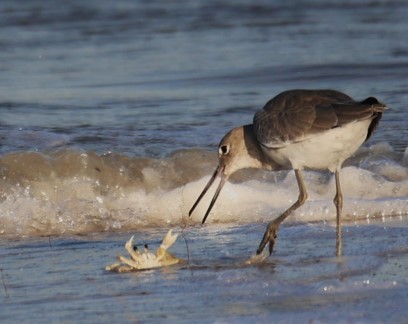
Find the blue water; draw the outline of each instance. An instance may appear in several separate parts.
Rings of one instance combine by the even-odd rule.
[[[222,1],[24,1],[2,0],[0,4],[0,171],[0,321],[5,322],[97,322],[104,321],[265,322],[406,322],[407,294],[408,126],[408,42],[408,4],[404,1]],[[180,230],[186,223],[188,211],[216,165],[216,145],[231,127],[251,122],[254,112],[280,91],[297,88],[333,88],[360,100],[373,95],[389,106],[374,136],[342,170],[345,199],[344,262],[334,259],[334,231],[333,182],[327,174],[306,173],[310,199],[281,229],[275,253],[263,266],[241,266],[258,245],[266,222],[290,205],[297,196],[295,178],[289,173],[245,173],[226,186],[205,227],[198,226],[202,211],[187,224],[186,235],[192,260],[189,266],[121,275],[108,274],[102,269],[124,251],[123,244],[135,231],[139,242],[158,242],[170,226]],[[180,238],[173,252],[185,258],[186,246]]]
[[[285,4],[275,1],[240,2],[196,1],[179,1],[170,3],[122,1],[111,3],[73,1],[68,4],[59,1],[19,2],[5,0],[0,6],[1,23],[0,86],[1,134],[5,140],[1,152],[46,148],[54,143],[55,137],[66,145],[103,152],[111,151],[140,156],[162,156],[180,148],[199,147],[214,147],[225,132],[235,125],[250,122],[254,112],[280,91],[292,88],[334,88],[345,92],[359,100],[372,95],[387,103],[392,109],[384,117],[375,140],[388,140],[397,150],[405,150],[407,133],[405,125],[407,96],[408,49],[406,42],[406,4],[402,2],[385,3],[370,1],[347,2],[297,1]],[[23,138],[32,136],[30,132],[37,134],[35,143]],[[7,137],[13,131],[13,141]]]

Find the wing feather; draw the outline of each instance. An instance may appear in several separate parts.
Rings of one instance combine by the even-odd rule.
[[[356,121],[371,118],[373,121],[368,131],[368,138],[378,123],[382,113],[387,107],[372,96],[363,101],[357,102],[348,96],[340,92],[332,90],[292,90],[281,93],[266,103],[262,110],[259,111],[255,114],[253,122],[257,138],[260,143],[267,147],[277,147],[284,146],[292,142],[300,141],[315,134]]]

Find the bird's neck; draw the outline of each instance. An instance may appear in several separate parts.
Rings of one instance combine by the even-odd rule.
[[[245,147],[247,152],[246,153],[252,161],[253,165],[252,167],[260,169],[271,170],[275,170],[280,168],[279,165],[266,156],[261,147],[255,135],[254,129],[252,124],[248,124],[243,126],[244,138]]]

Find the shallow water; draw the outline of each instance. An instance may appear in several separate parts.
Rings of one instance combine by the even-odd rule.
[[[112,274],[103,270],[106,265],[113,262],[116,255],[124,253],[124,243],[130,234],[99,234],[86,236],[38,238],[22,240],[2,241],[1,257],[2,261],[2,303],[0,315],[1,322],[40,322],[45,318],[53,322],[69,321],[80,322],[112,321],[139,322],[151,321],[198,322],[246,322],[250,320],[261,322],[303,322],[307,321],[330,322],[337,319],[343,322],[405,322],[407,317],[407,277],[408,265],[406,237],[408,233],[408,223],[406,218],[387,222],[378,221],[368,225],[360,223],[344,227],[344,259],[333,258],[335,231],[333,227],[321,224],[286,226],[282,227],[274,256],[259,265],[244,265],[245,259],[251,256],[264,228],[260,225],[196,227],[185,229],[171,250],[175,255],[190,261],[187,265],[123,274]],[[150,248],[156,249],[166,230],[147,230],[136,232],[136,241],[150,244]]]
[[[407,315],[407,281],[408,149],[407,145],[408,67],[407,23],[408,5],[405,1],[280,1],[180,1],[165,3],[154,1],[70,1],[19,2],[6,0],[0,2],[0,252],[1,286],[0,320],[5,322],[42,320],[85,322],[124,320],[128,322],[158,320],[217,322],[282,321],[404,322]],[[217,143],[230,128],[251,122],[254,112],[280,91],[296,88],[334,88],[361,100],[372,95],[389,105],[374,136],[346,163],[341,173],[344,196],[345,246],[343,263],[334,259],[334,182],[326,172],[305,172],[310,200],[286,221],[280,232],[275,254],[263,265],[244,267],[241,263],[255,251],[267,221],[292,204],[298,195],[294,174],[287,172],[244,171],[236,175],[222,192],[204,228],[199,225],[209,201],[204,199],[190,220],[186,215],[215,167]],[[136,232],[139,243],[157,243],[169,227],[181,228],[188,222],[185,232],[190,252],[190,266],[113,276],[102,269],[116,257],[130,234]],[[186,257],[186,247],[181,237],[173,251]]]

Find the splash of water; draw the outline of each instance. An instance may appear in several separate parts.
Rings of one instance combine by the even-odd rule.
[[[95,153],[67,150],[44,154],[33,152],[23,152],[3,155],[0,159],[0,175],[2,179],[0,187],[0,233],[6,235],[25,235],[32,236],[130,230],[142,227],[184,225],[188,211],[207,181],[217,162],[215,153],[199,150],[189,149],[175,152],[168,157],[159,159],[133,158],[123,155],[108,154],[100,156]],[[353,220],[408,216],[408,149],[403,153],[396,153],[386,142],[358,150],[356,156],[347,161],[341,172],[343,192],[345,196],[344,213],[346,220]],[[209,218],[209,222],[235,223],[263,222],[271,220],[296,200],[298,191],[293,172],[287,171],[271,172],[255,170],[244,170],[237,173],[225,187]],[[326,172],[306,171],[305,178],[310,200],[290,217],[287,222],[333,221],[336,214],[332,201],[335,189],[333,177]],[[211,197],[210,191],[192,216],[191,223],[200,223]]]

